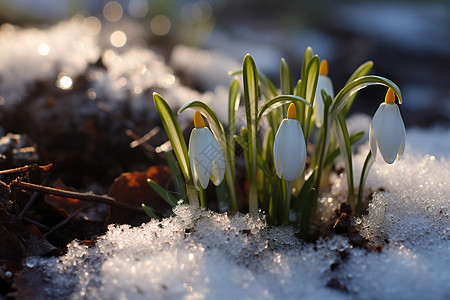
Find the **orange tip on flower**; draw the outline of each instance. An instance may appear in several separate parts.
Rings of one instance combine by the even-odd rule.
[[[393,89],[391,88],[389,88],[386,94],[385,99],[385,103],[388,104],[394,104],[395,102],[395,93]]]
[[[204,128],[205,126],[205,124],[202,116],[200,112],[196,111],[195,110],[194,119],[194,127],[198,129],[199,128]]]
[[[294,103],[291,103],[289,106],[287,114],[287,118],[290,119],[296,119],[296,108]]]
[[[322,60],[320,64],[319,73],[319,75],[324,76],[328,76],[328,62],[326,60]]]

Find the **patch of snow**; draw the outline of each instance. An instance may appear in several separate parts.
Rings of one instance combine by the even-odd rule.
[[[62,22],[46,30],[41,30],[34,28],[22,29],[10,24],[3,24],[0,28],[0,41],[2,45],[2,52],[0,56],[0,86],[1,96],[5,98],[5,102],[18,100],[24,96],[31,83],[38,79],[46,80],[52,79],[56,80],[57,74],[61,72],[70,77],[74,78],[84,71],[89,64],[94,62],[99,58],[100,51],[97,45],[95,36],[91,35],[88,27],[83,25],[84,17],[76,16],[70,20]]]
[[[450,177],[449,159],[450,155],[449,131],[436,129],[429,131],[412,129],[408,131],[408,143],[404,158],[391,166],[377,160],[368,177],[366,189],[376,191],[367,214],[356,221],[363,235],[374,244],[383,244],[381,253],[372,252],[351,246],[343,236],[336,236],[308,245],[297,239],[294,227],[267,227],[262,215],[230,215],[197,210],[185,205],[174,208],[174,216],[159,221],[154,220],[139,227],[110,226],[106,235],[99,238],[95,246],[89,247],[72,242],[66,255],[60,258],[29,259],[27,263],[42,270],[48,280],[47,293],[73,299],[89,298],[102,299],[165,299],[169,298],[198,299],[299,299],[447,299],[450,295],[450,231],[448,196],[450,192],[447,182]],[[356,171],[360,169],[369,145],[365,144],[355,158]],[[338,178],[333,186],[334,192],[345,192],[345,178]],[[385,191],[377,191],[381,186]]]
[[[194,48],[183,45],[178,45],[172,50],[170,64],[177,70],[182,70],[182,72],[192,80],[194,80],[204,88],[211,91],[215,89],[216,86],[229,86],[231,79],[227,72],[234,72],[242,69],[241,63],[222,52],[216,50],[210,51]]]

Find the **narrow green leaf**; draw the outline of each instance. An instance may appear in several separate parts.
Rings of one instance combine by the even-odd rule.
[[[270,79],[261,72],[258,72],[258,77],[259,83],[261,86],[261,92],[263,96],[267,99],[271,99],[276,96],[278,95],[277,89]],[[242,75],[244,71],[240,70],[239,71],[231,72],[227,75],[231,76]]]
[[[151,218],[159,219],[159,217],[149,208],[144,204],[142,203],[141,205],[144,210],[145,213]]]
[[[174,156],[173,151],[169,151],[165,152],[166,156],[166,160],[171,173],[174,184],[175,189],[180,199],[186,200],[187,198],[186,192],[185,189],[185,183],[181,176],[181,174],[177,163]]]
[[[307,73],[306,91],[305,98],[307,100],[311,103],[311,102],[315,95],[317,84],[319,74],[320,62],[319,58],[316,54],[316,56],[312,57],[308,64],[306,71]]]
[[[302,103],[308,106],[312,105],[306,100],[305,99],[298,96],[290,95],[280,95],[268,101],[263,105],[261,107],[258,112],[256,119],[256,123],[258,127],[262,117],[274,109],[280,106],[289,102],[293,102],[295,103],[297,102],[301,104]]]
[[[258,72],[258,76],[259,82],[261,86],[261,92],[265,99],[271,99],[277,96],[278,94],[277,90],[275,86],[270,80],[269,78],[262,73],[260,72]]]
[[[258,203],[256,187],[256,117],[258,106],[258,97],[259,93],[258,88],[258,76],[256,66],[251,56],[246,54],[243,64],[243,75],[245,108],[246,108],[248,142],[249,164],[249,212],[257,211],[258,207]]]
[[[235,119],[236,113],[239,107],[240,101],[240,87],[238,79],[234,79],[230,85],[229,92],[229,102],[228,107],[229,111],[228,134],[228,157],[230,164],[233,180],[235,177],[235,144],[234,137],[236,128],[235,127]]]
[[[354,210],[354,194],[353,171],[352,161],[351,144],[350,139],[344,117],[342,113],[339,113],[337,118],[334,119],[335,125],[335,130],[340,152],[344,162],[346,170],[348,189],[348,201]]]
[[[305,116],[305,112],[307,108],[300,104],[295,102],[297,113],[297,119],[301,125],[302,124],[304,123]],[[301,80],[298,80],[297,84],[294,90],[294,95],[297,96],[302,97],[300,96],[301,84]]]
[[[375,160],[373,159],[371,151],[369,151],[364,163],[361,175],[360,180],[359,188],[357,205],[355,215],[359,216],[362,212],[362,202],[364,191],[364,186],[370,170]]]
[[[206,117],[210,128],[217,140],[224,154],[227,154],[226,139],[224,127],[217,115],[208,105],[201,101],[191,101],[186,103],[179,108],[178,114],[180,114],[189,108],[199,111],[202,115]]]
[[[357,79],[346,85],[336,96],[330,108],[330,114],[334,119],[338,112],[342,110],[351,96],[356,92],[368,86],[373,85],[384,85],[393,89],[397,96],[400,104],[402,103],[402,97],[401,92],[399,88],[395,83],[388,79],[380,76],[368,75],[370,76],[364,76]]]
[[[346,85],[359,78],[368,74],[372,68],[373,66],[373,62],[371,61],[367,61],[356,69],[350,77],[347,82]],[[351,96],[342,110],[344,117],[347,116],[348,113],[357,95],[357,92]]]
[[[338,148],[337,148],[334,150],[329,154],[328,155],[324,163],[324,168],[326,168],[333,163],[333,162],[337,157],[340,153],[340,149]],[[362,138],[364,135],[364,131],[360,131],[350,136],[350,144],[352,145]]]
[[[359,78],[368,74],[372,68],[374,64],[373,61],[367,61],[358,67],[351,75],[346,83],[346,85]]]
[[[172,195],[165,189],[162,187],[157,183],[151,179],[147,179],[147,181],[151,188],[167,203],[172,207],[174,207],[177,205],[178,199],[176,198]]]
[[[187,181],[190,177],[190,166],[187,148],[179,125],[177,121],[175,116],[170,107],[164,99],[158,94],[153,93],[154,103],[161,120],[166,133],[172,145],[174,151],[179,163],[182,173]]]
[[[313,52],[311,47],[307,47],[304,54],[302,63],[301,78],[302,80],[306,78],[306,71],[308,64],[313,56]],[[303,95],[298,95],[301,96]],[[304,98],[304,95],[303,96]]]
[[[288,64],[284,58],[281,59],[280,70],[280,81],[281,93],[285,95],[289,95],[293,94],[292,88],[293,90],[292,76],[290,68]]]
[[[305,141],[307,142],[309,138],[310,127],[311,123],[311,119],[313,112],[312,106],[314,102],[318,79],[319,74],[320,62],[317,55],[312,57],[307,66],[306,71],[306,78],[301,80],[307,80],[301,86],[301,92],[304,96],[307,101],[311,104],[311,108],[307,108],[307,113],[304,124],[301,125],[304,130]]]

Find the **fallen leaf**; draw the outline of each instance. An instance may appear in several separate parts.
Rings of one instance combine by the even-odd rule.
[[[166,215],[170,213],[171,209],[169,205],[161,198],[157,195],[149,185],[147,181],[149,178],[153,180],[163,187],[167,187],[171,179],[171,174],[169,168],[165,166],[152,166],[145,172],[134,172],[124,173],[116,179],[110,188],[108,194],[117,200],[138,207],[143,203],[152,209],[158,215]],[[128,224],[136,226],[148,221],[149,217],[145,215],[141,215],[119,208],[110,206],[109,214],[106,220],[106,224]]]

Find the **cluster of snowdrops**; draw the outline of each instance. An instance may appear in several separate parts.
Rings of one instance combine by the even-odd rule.
[[[363,64],[352,74],[343,88],[335,95],[332,82],[328,74],[328,63],[314,54],[309,46],[304,53],[300,79],[294,83],[288,63],[282,58],[280,72],[280,90],[276,89],[274,84],[256,68],[255,62],[249,54],[244,58],[242,70],[231,74],[234,78],[230,85],[228,107],[228,125],[226,129],[214,111],[204,103],[199,101],[188,102],[179,109],[178,115],[189,108],[195,110],[194,125],[187,147],[176,118],[166,101],[158,93],[153,95],[155,105],[173,149],[166,152],[167,161],[174,177],[176,196],[149,179],[150,186],[172,206],[187,198],[191,205],[206,207],[205,190],[210,180],[216,185],[219,210],[236,212],[248,198],[248,212],[264,212],[269,223],[274,225],[294,223],[300,227],[300,237],[307,238],[311,219],[315,212],[318,198],[335,159],[340,155],[345,165],[348,188],[348,202],[356,215],[361,213],[364,184],[378,149],[385,162],[390,164],[401,158],[405,147],[405,129],[396,100],[402,104],[401,93],[397,85],[388,79],[368,74],[374,64],[370,61]],[[353,181],[353,173],[351,145],[363,136],[363,131],[350,135],[345,122],[345,118],[359,90],[373,84],[387,86],[388,90],[371,123],[369,135],[370,150],[364,164],[358,186]],[[235,161],[237,143],[243,151],[248,181],[248,192],[238,191]],[[246,125],[236,129],[236,117],[241,97],[241,86],[237,76],[242,76]],[[256,139],[259,128],[264,127],[263,140]],[[156,217],[149,208],[143,207],[151,217]],[[210,128],[206,127],[204,117]],[[355,186],[360,188],[355,193]]]

